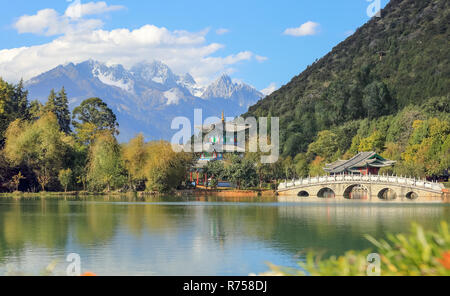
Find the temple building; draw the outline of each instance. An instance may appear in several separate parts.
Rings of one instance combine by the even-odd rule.
[[[246,132],[250,127],[249,125],[239,124],[233,121],[229,122],[225,121],[224,113],[222,113],[222,119],[220,122],[208,125],[196,126],[194,127],[202,132],[199,133],[202,137],[203,141],[201,149],[195,149],[195,151],[203,151],[199,159],[195,165],[193,170],[190,174],[191,183],[193,180],[193,173],[196,173],[197,185],[202,183],[206,184],[209,177],[205,175],[200,180],[199,175],[203,172],[203,168],[211,161],[220,161],[224,159],[224,153],[245,153],[245,142],[242,146],[238,141],[238,132]]]
[[[341,174],[348,174],[377,175],[381,168],[393,166],[397,162],[385,159],[379,155],[375,152],[361,152],[349,160],[339,160],[333,163],[329,164],[325,166],[324,170],[332,175]]]

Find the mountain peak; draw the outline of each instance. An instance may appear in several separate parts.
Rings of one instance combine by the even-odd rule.
[[[255,89],[241,82],[237,83],[232,80],[230,76],[226,74],[222,74],[219,78],[206,89],[201,98],[207,99],[222,98],[230,99],[234,98],[240,100],[242,104],[245,104],[241,98],[249,96],[262,98],[264,96]]]
[[[195,85],[196,83],[195,79],[188,73],[187,73],[182,77],[181,76],[180,81],[185,84],[190,85]]]
[[[233,84],[232,80],[230,76],[224,73],[223,73],[220,78],[218,78],[216,82],[219,83],[224,83],[228,85],[229,85]]]
[[[136,77],[146,82],[152,82],[164,85],[175,86],[178,79],[178,76],[174,74],[171,70],[167,65],[160,61],[154,60],[156,61],[149,62],[145,61],[137,64],[132,67],[130,71]]]

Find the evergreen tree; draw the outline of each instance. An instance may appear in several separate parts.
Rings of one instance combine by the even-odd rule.
[[[46,113],[50,112],[56,115],[56,94],[53,88],[52,90],[51,90],[46,103],[43,110]]]
[[[70,112],[68,104],[68,99],[64,87],[63,87],[60,92],[56,93],[53,88],[51,91],[44,109],[45,112],[51,112],[56,115],[60,128],[60,130],[67,134],[71,133],[71,126],[70,128],[71,121],[70,116]]]
[[[14,96],[13,101],[15,101],[15,110],[14,110],[19,116],[19,118],[28,119],[30,114],[29,112],[28,91],[24,89],[24,85],[23,80],[22,78],[19,83],[15,86],[14,91]]]
[[[23,80],[17,85],[13,85],[6,82],[0,78],[0,149],[4,144],[4,134],[10,123],[17,119],[28,119],[29,113],[28,92],[23,89]]]
[[[71,119],[68,101],[67,94],[64,87],[63,86],[61,90],[58,94],[56,98],[56,116],[57,114],[59,125],[60,123],[61,130],[67,134],[71,133]]]

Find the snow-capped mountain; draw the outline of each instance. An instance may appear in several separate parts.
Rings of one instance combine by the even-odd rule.
[[[248,98],[260,97],[261,98],[265,96],[262,93],[250,86],[240,82],[233,82],[231,78],[228,75],[224,74],[222,76],[209,86],[206,88],[201,97],[208,100],[220,98],[227,99],[238,102],[240,106],[248,108],[252,105]]]
[[[77,106],[84,100],[91,97],[98,97],[105,101],[116,114],[120,125],[121,132],[119,139],[124,142],[142,131],[148,139],[163,139],[170,140],[175,132],[171,130],[171,123],[174,117],[183,116],[193,119],[194,109],[199,108],[203,110],[204,119],[211,116],[220,117],[220,112],[225,111],[227,117],[234,117],[244,113],[264,95],[255,89],[243,83],[235,83],[229,76],[224,75],[206,88],[199,86],[190,74],[177,75],[166,65],[160,61],[148,62],[142,62],[128,69],[120,65],[108,65],[92,60],[76,64],[70,63],[66,65],[62,65],[31,79],[25,83],[30,95],[30,99],[38,99],[45,102],[51,89],[58,90],[64,86],[69,96],[71,109]]]

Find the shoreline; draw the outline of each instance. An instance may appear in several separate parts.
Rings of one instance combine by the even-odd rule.
[[[158,198],[162,198],[172,196],[180,198],[187,197],[195,197],[201,199],[206,199],[209,197],[214,197],[234,199],[237,198],[251,199],[264,198],[280,198],[284,201],[305,201],[309,199],[293,196],[279,196],[277,192],[272,190],[243,190],[217,189],[213,190],[201,189],[195,189],[191,190],[178,190],[166,193],[150,192],[87,192],[83,191],[73,192],[50,192],[28,193],[21,192],[7,193],[0,193],[0,198],[12,198],[16,199],[27,198],[52,198],[71,197],[75,198],[92,197],[119,197],[140,198],[144,199],[153,197]],[[416,203],[443,203],[450,204],[450,189],[446,188],[443,192],[441,200],[427,201],[421,201]],[[401,200],[394,200],[392,201],[388,201],[389,203],[408,202]],[[379,203],[384,201],[365,201],[371,203]],[[316,198],[315,200],[328,200]],[[414,203],[414,201],[409,201],[409,203]],[[313,200],[311,197],[309,200]]]
[[[63,197],[81,197],[96,196],[100,197],[105,196],[117,196],[154,197],[162,197],[172,195],[179,197],[188,196],[206,196],[229,197],[273,197],[277,196],[276,191],[270,190],[224,190],[218,189],[214,190],[200,189],[195,189],[193,190],[175,190],[171,192],[164,193],[156,192],[90,192],[82,191],[60,192],[40,192],[36,193],[24,192],[0,193],[0,198],[29,198],[38,197],[42,198]]]

